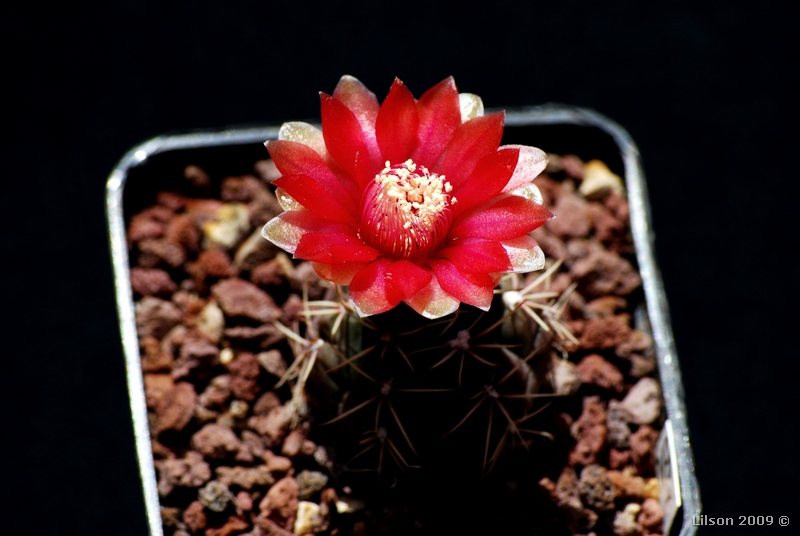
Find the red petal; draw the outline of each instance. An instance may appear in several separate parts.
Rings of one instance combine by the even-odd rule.
[[[387,271],[385,276],[387,280],[387,284],[393,286],[402,296],[404,300],[409,300],[422,289],[427,286],[433,276],[430,271],[426,270],[407,260],[398,260],[392,264]]]
[[[319,216],[312,212],[304,211],[290,211],[279,214],[278,217],[288,224],[301,228],[308,232],[331,232],[348,234],[352,232],[349,227],[344,225]]]
[[[267,148],[279,171],[284,175],[307,175],[314,178],[317,183],[351,212],[356,214],[358,204],[360,200],[360,193],[354,183],[342,183],[326,164],[322,157],[314,150],[306,145],[296,142],[272,140],[267,143]]]
[[[439,157],[448,145],[453,134],[461,123],[461,114],[458,93],[453,78],[449,77],[424,93],[417,103],[420,121],[419,128],[419,142],[412,158],[417,163],[425,166],[433,170],[432,165]]]
[[[484,202],[500,194],[503,189],[513,174],[516,167],[519,155],[519,149],[500,149],[481,158],[478,162],[470,178],[458,188],[454,188],[452,195],[457,198],[457,203],[452,206],[453,215],[455,216],[474,206]]]
[[[312,262],[312,266],[319,277],[339,285],[345,286],[350,285],[354,275],[371,263],[364,263],[352,262],[333,264],[327,264],[316,262]]]
[[[285,212],[268,221],[262,229],[262,236],[281,248],[291,253],[295,252],[298,244],[304,235],[309,232],[335,232],[347,234],[352,232],[348,227],[322,218],[307,210]]]
[[[440,256],[449,260],[463,272],[476,273],[505,272],[510,270],[512,266],[505,248],[498,242],[494,240],[487,240],[476,238],[467,238],[456,241],[456,245],[443,249],[439,252]]]
[[[341,102],[331,96],[321,93],[321,111],[323,135],[327,150],[338,164],[355,179],[358,185],[363,187],[369,179],[370,159],[368,150],[360,124],[354,113]]]
[[[354,276],[349,287],[349,294],[360,316],[367,316],[384,312],[398,305],[402,298],[402,293],[387,281],[386,273],[392,262],[387,259],[382,259],[370,264]]]
[[[495,283],[490,275],[483,273],[479,274],[463,273],[451,262],[444,260],[431,261],[431,266],[442,289],[455,298],[463,302],[480,308],[487,311],[491,305]]]
[[[288,175],[275,180],[273,184],[283,189],[293,198],[307,209],[324,218],[339,222],[354,227],[358,225],[354,210],[348,208],[350,198],[342,192],[332,192],[328,189],[331,185],[309,175]],[[348,205],[342,205],[343,200]]]
[[[415,100],[412,94],[399,79],[396,79],[378,114],[376,122],[376,132],[382,160],[387,160],[394,164],[403,162],[409,158],[417,142],[417,132],[419,125],[419,117]]]
[[[495,200],[475,208],[456,220],[450,230],[449,237],[454,238],[479,237],[494,240],[505,240],[522,236],[539,227],[554,217],[553,213],[536,203],[515,195],[504,194]]]
[[[301,239],[294,254],[296,258],[329,264],[349,262],[367,262],[377,258],[378,251],[362,243],[356,236],[342,233],[306,233]]]
[[[470,175],[481,158],[497,150],[503,135],[504,111],[474,118],[460,125],[453,135],[452,139],[444,152],[433,166],[432,170],[441,175],[445,175],[449,182],[455,187],[460,186]]]
[[[354,77],[345,75],[341,78],[332,96],[341,102],[353,112],[360,124],[364,139],[371,156],[371,163],[373,168],[379,167],[384,163],[380,161],[380,156],[376,139],[375,124],[380,106],[376,97],[364,84]]]

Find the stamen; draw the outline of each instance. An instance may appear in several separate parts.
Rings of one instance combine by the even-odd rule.
[[[362,239],[389,257],[399,259],[410,259],[422,256],[434,248],[444,237],[450,222],[450,206],[457,202],[450,194],[452,186],[443,175],[432,174],[423,166],[419,166],[410,159],[401,164],[392,165],[387,161],[384,168],[366,189],[362,201],[362,219],[360,233]]]

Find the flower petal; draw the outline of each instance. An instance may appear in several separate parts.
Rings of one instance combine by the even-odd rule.
[[[545,262],[545,256],[542,250],[534,239],[530,235],[525,235],[517,238],[501,241],[502,246],[505,250],[511,263],[512,268],[510,271],[518,273],[526,273],[544,268]]]
[[[337,192],[335,188],[331,188],[331,183],[324,183],[316,178],[306,175],[284,175],[272,183],[284,190],[293,198],[303,206],[321,217],[345,224],[354,228],[358,226],[355,215],[355,210],[349,207],[348,198],[343,190]]]
[[[520,150],[519,159],[514,173],[508,183],[503,190],[504,193],[525,186],[538,176],[546,167],[548,160],[546,153],[540,149],[534,147],[518,145],[508,145],[500,147],[501,149],[512,148],[516,148]]]
[[[453,135],[449,144],[432,169],[441,175],[445,175],[454,188],[461,185],[471,174],[480,158],[497,150],[503,133],[504,111],[481,117],[477,117],[460,125]]]
[[[478,237],[496,240],[504,240],[516,238],[526,234],[542,225],[554,217],[553,213],[538,204],[518,196],[504,194],[496,199],[474,208],[457,219],[451,228],[448,237],[453,238]]]
[[[358,119],[352,111],[340,101],[324,93],[320,93],[321,105],[322,129],[326,147],[333,158],[343,169],[353,177],[358,185],[363,187],[370,178],[370,157],[365,137]]]
[[[430,263],[440,286],[445,292],[456,299],[479,308],[485,311],[489,310],[493,297],[494,281],[491,276],[485,273],[477,274],[461,272],[453,263],[445,260],[437,260]]]
[[[481,98],[477,95],[469,93],[459,93],[459,100],[462,123],[467,121],[475,117],[484,116],[484,106]]]
[[[458,299],[445,291],[439,283],[436,277],[432,277],[429,283],[415,295],[410,299],[404,301],[421,315],[430,319],[436,319],[445,316],[454,312],[458,309],[460,303]]]
[[[425,287],[427,286],[433,277],[432,273],[407,260],[398,260],[393,263],[387,271],[385,276],[388,280],[388,284],[392,285],[396,290],[400,292],[404,300],[410,300]]]
[[[286,191],[281,188],[276,188],[275,195],[280,205],[285,211],[289,211],[306,210],[299,202],[289,195]]]
[[[331,170],[322,156],[311,147],[299,142],[274,140],[266,142],[266,146],[278,169],[283,175],[307,175],[314,178],[317,183],[331,196],[335,198],[350,211],[355,212],[357,204],[360,200],[360,191],[354,182],[347,180],[341,180]]]
[[[419,116],[416,103],[412,94],[399,79],[395,79],[390,92],[383,103],[377,116],[375,129],[382,159],[395,164],[403,162],[410,157],[417,142],[417,132],[419,125]]]
[[[386,273],[392,262],[386,258],[371,263],[353,277],[349,287],[349,294],[359,316],[364,317],[384,312],[398,305],[402,298],[402,294],[391,285],[386,277]]]
[[[479,160],[469,179],[453,190],[452,195],[458,200],[452,208],[453,217],[474,206],[484,202],[498,195],[511,177],[516,166],[519,153],[518,149],[502,149],[485,156]]]
[[[371,167],[376,168],[381,166],[380,156],[376,136],[375,125],[380,105],[374,93],[367,89],[363,83],[353,76],[346,75],[341,78],[334,91],[333,97],[339,100],[353,112],[361,127],[370,156]]]
[[[321,157],[325,158],[328,154],[325,145],[323,135],[321,130],[315,126],[305,122],[286,122],[281,125],[278,136],[278,140],[283,141],[289,141],[301,143],[311,148],[318,153]]]
[[[511,270],[512,264],[503,246],[498,241],[475,238],[468,238],[457,240],[453,246],[442,249],[438,254],[442,257],[449,260],[459,268],[462,272],[475,273],[505,272]]]
[[[378,255],[378,251],[364,244],[357,236],[343,233],[312,232],[304,234],[298,244],[294,253],[295,257],[305,260],[329,264],[351,262],[366,262],[376,259]]]
[[[532,183],[531,183],[507,193],[522,197],[538,204],[543,204],[543,198],[541,193],[538,187]]]
[[[361,263],[355,262],[351,262],[332,264],[328,264],[316,262],[311,262],[312,266],[319,277],[336,284],[345,286],[350,285],[353,278],[356,274],[370,264],[369,262]]]
[[[334,223],[308,211],[293,211],[282,213],[265,224],[262,230],[262,236],[289,253],[294,253],[303,235],[310,232],[349,232],[348,228],[341,224]]]
[[[420,98],[417,104],[420,119],[418,139],[419,143],[411,158],[417,163],[432,169],[432,165],[439,157],[448,145],[456,129],[461,123],[461,114],[458,93],[453,78],[449,77],[424,93]]]

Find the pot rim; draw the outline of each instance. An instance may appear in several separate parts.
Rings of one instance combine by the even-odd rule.
[[[687,422],[683,388],[664,287],[654,254],[654,234],[645,178],[638,149],[627,131],[610,119],[590,109],[557,104],[506,109],[505,126],[571,125],[597,128],[609,135],[618,146],[624,169],[624,177],[630,211],[630,224],[644,290],[646,306],[655,346],[655,351],[667,418],[659,447],[671,481],[667,483],[673,496],[675,511],[665,513],[665,536],[678,509],[683,511],[679,536],[692,536],[697,532],[692,517],[701,514],[701,503]],[[114,276],[115,289],[136,449],[145,501],[146,514],[151,536],[164,536],[148,420],[135,317],[123,207],[123,194],[129,171],[157,154],[173,150],[256,143],[277,138],[279,126],[249,126],[197,131],[157,136],[138,145],[127,152],[111,172],[106,185],[106,212]],[[676,527],[671,527],[669,534],[675,533]]]

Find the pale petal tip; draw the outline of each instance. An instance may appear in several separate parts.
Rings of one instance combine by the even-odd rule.
[[[289,224],[284,221],[279,216],[270,220],[262,227],[261,236],[287,252],[293,254],[296,250],[299,242],[303,234],[303,230]]]
[[[545,256],[542,249],[538,245],[532,248],[521,248],[510,245],[503,245],[511,263],[513,272],[518,273],[527,273],[532,271],[541,270],[545,264]]]
[[[461,114],[461,119],[462,123],[474,118],[479,117],[484,115],[484,106],[481,98],[477,95],[469,93],[459,93],[459,102]]]

